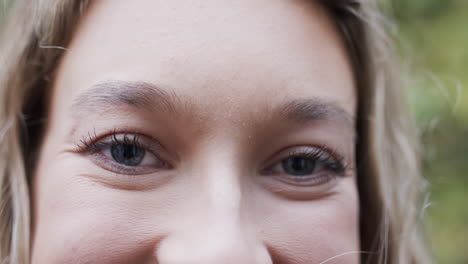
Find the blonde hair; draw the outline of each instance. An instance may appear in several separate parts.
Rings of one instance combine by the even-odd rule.
[[[346,44],[353,60],[358,89],[357,138],[357,156],[358,184],[360,199],[360,228],[362,263],[387,263],[391,264],[420,263],[431,263],[422,238],[421,225],[423,182],[420,176],[416,136],[404,102],[398,76],[395,70],[390,43],[383,19],[372,2],[363,0],[319,0],[333,16]],[[30,176],[33,169],[47,110],[49,89],[52,76],[78,22],[81,15],[88,4],[86,0],[37,0],[33,1],[18,1],[10,14],[9,24],[3,35],[0,61],[2,66],[0,73],[0,177],[0,263],[24,264],[29,263],[32,213],[29,198],[31,182]]]

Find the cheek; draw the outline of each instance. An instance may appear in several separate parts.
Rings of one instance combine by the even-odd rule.
[[[63,166],[40,166],[36,176],[37,181],[33,198],[35,212],[34,221],[33,264],[40,263],[52,264],[57,263],[146,263],[146,258],[152,255],[153,248],[162,235],[155,233],[159,230],[164,230],[162,219],[169,218],[164,213],[164,207],[171,203],[163,198],[153,194],[151,199],[144,194],[106,188],[98,183],[78,176],[72,164],[65,162],[56,162]],[[153,201],[150,205],[148,201]]]
[[[263,226],[268,240],[272,247],[280,249],[287,253],[288,263],[321,263],[330,259],[330,263],[359,263],[359,229],[357,193],[351,181],[344,191],[330,197],[315,201],[294,202],[290,201],[279,201],[269,204],[264,202],[262,213],[264,221]]]
[[[150,263],[155,247],[166,235],[166,231],[177,229],[178,221],[189,221],[188,226],[194,230],[198,228],[190,219],[193,211],[186,211],[186,217],[181,217],[182,208],[195,208],[190,202],[175,195],[183,192],[183,188],[176,182],[171,186],[159,188],[153,191],[139,192],[111,189],[79,175],[83,168],[64,158],[46,159],[48,155],[43,155],[47,161],[55,160],[46,164],[39,163],[33,197],[35,214],[34,219],[35,235],[33,243],[33,264],[82,263],[122,264],[127,263]],[[271,193],[259,192],[254,188],[250,194],[245,196],[249,205],[245,207],[249,215],[254,214],[255,222],[260,231],[259,235],[264,243],[270,245],[272,257],[280,263],[297,264],[320,263],[341,254],[359,250],[358,225],[358,209],[357,194],[353,178],[349,177],[342,180],[338,187],[339,192],[323,198],[311,201],[296,201],[279,198]],[[328,263],[359,263],[359,254],[346,254]],[[207,206],[199,204],[200,211]],[[193,198],[193,192],[186,195]],[[275,249],[279,253],[275,257]]]

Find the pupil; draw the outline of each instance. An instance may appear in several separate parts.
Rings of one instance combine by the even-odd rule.
[[[308,175],[314,172],[315,168],[315,162],[314,160],[308,159],[301,157],[290,157],[282,161],[282,166],[284,171],[289,174],[297,176],[303,176]]]
[[[128,144],[116,144],[111,147],[111,151],[112,157],[115,161],[121,164],[128,166],[136,166],[140,164],[143,159],[145,155],[145,150],[142,148],[134,145]]]

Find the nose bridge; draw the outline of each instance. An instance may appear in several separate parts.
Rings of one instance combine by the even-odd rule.
[[[222,263],[271,264],[271,260],[265,246],[256,234],[255,228],[248,218],[242,195],[240,170],[230,162],[217,160],[215,165],[206,166],[199,183],[201,192],[190,203],[194,207],[200,209],[192,211],[192,215],[187,218],[183,227],[176,227],[160,244],[156,252],[157,263],[162,264],[193,264],[197,263],[212,264]]]
[[[201,209],[202,218],[209,217],[218,223],[235,226],[235,223],[239,221],[246,208],[242,206],[246,197],[243,196],[243,181],[246,175],[242,175],[245,173],[241,159],[241,150],[239,150],[235,141],[216,138],[211,142],[207,146],[194,162],[197,166],[196,173],[198,192],[199,197],[195,199],[200,203],[197,207]]]
[[[242,211],[242,195],[241,178],[237,169],[232,166],[218,164],[217,168],[210,169],[203,178],[202,183],[204,185],[202,189],[205,193],[205,195],[202,194],[202,201],[205,200],[206,208],[209,214],[213,214],[217,218],[221,218],[221,220],[229,222],[239,218]]]

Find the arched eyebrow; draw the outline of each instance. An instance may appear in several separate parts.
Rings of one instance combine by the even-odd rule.
[[[330,101],[320,98],[309,98],[305,99],[296,99],[288,101],[272,112],[279,113],[286,120],[290,120],[296,122],[306,122],[316,120],[326,120],[342,122],[348,125],[354,126],[355,121],[355,117],[349,113],[336,102]]]
[[[194,114],[196,107],[192,107],[188,104],[181,104],[185,101],[177,95],[148,82],[140,82],[113,80],[99,83],[77,96],[73,102],[71,108],[72,116],[76,118],[80,118],[89,114],[98,113],[107,111],[113,107],[123,105],[150,111],[155,110],[171,114],[182,113]],[[338,104],[338,103],[320,98],[301,98],[287,101],[268,110],[267,115],[276,120],[293,122],[294,123],[308,123],[312,121],[323,120],[333,121],[350,128],[354,131],[355,117]]]
[[[176,94],[167,92],[167,91],[153,84],[145,82],[135,82],[127,81],[113,80],[97,83],[88,89],[73,100],[71,110],[72,116],[76,117],[93,112],[106,110],[109,107],[121,105],[125,105],[137,108],[150,109],[155,109],[166,112],[176,112],[176,106],[180,101]]]

